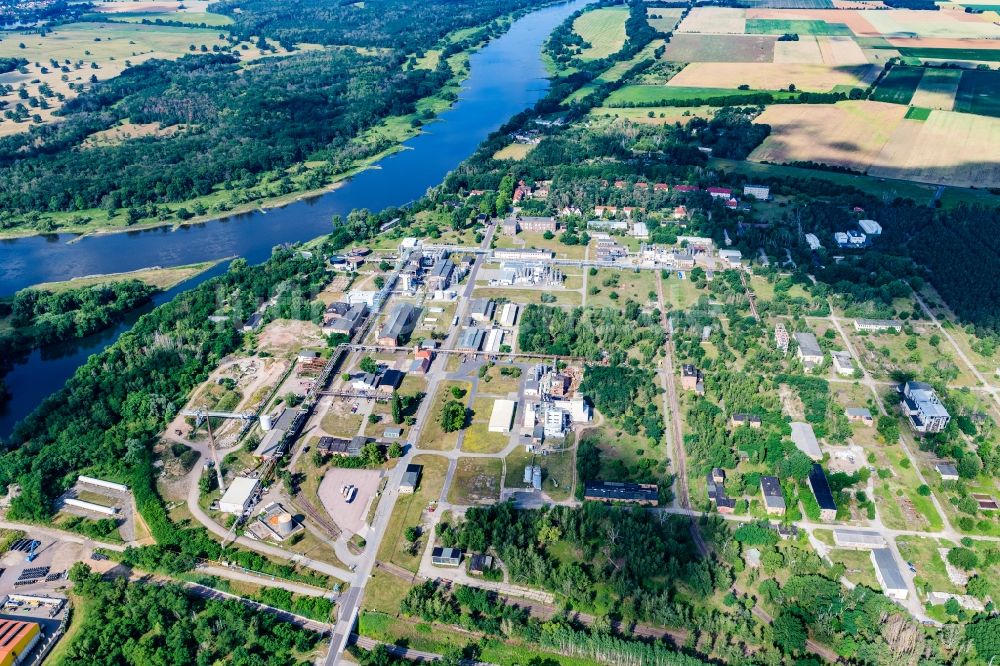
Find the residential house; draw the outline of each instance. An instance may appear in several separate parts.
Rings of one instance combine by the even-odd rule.
[[[944,481],[959,481],[959,474],[955,465],[948,463],[940,463],[935,465],[935,469],[939,474],[943,482]]]
[[[706,190],[712,198],[718,199],[722,199],[727,200],[732,198],[732,190],[728,188],[716,187],[710,187]]]
[[[760,428],[763,423],[760,416],[744,413],[733,413],[730,418],[730,425],[735,428],[735,427],[748,426],[752,428]]]
[[[434,566],[445,566],[456,567],[460,566],[463,554],[462,550],[454,548],[439,547],[433,547],[431,559]]]
[[[835,351],[831,353],[833,366],[838,375],[845,376],[854,376],[855,369],[851,355],[845,351]]]
[[[773,476],[761,476],[760,481],[761,491],[766,511],[768,515],[784,515],[786,509],[786,505],[779,479]]]
[[[811,333],[807,332],[796,332],[793,336],[798,345],[797,356],[801,361],[807,372],[823,363],[824,355],[815,336]]]
[[[849,421],[854,422],[861,422],[865,425],[869,426],[873,425],[874,420],[872,414],[868,408],[847,408],[845,413]]]
[[[702,379],[702,373],[694,366],[690,364],[683,364],[681,370],[681,385],[684,390],[696,390],[698,384]]]
[[[950,420],[950,415],[931,386],[923,382],[909,381],[901,386],[901,407],[903,412],[907,417],[913,430],[918,433],[922,434],[942,432]]]

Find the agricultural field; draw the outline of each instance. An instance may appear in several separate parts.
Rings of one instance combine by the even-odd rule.
[[[904,46],[899,46],[898,51],[903,58],[924,61],[959,62],[976,62],[995,63],[1000,61],[1000,49],[964,48],[939,48]]]
[[[864,12],[865,18],[882,36],[889,38],[906,38],[993,39],[1000,38],[1000,27],[991,22],[985,15],[966,14],[962,12],[933,12],[897,9],[888,11]]]
[[[711,119],[719,107],[703,106],[696,107],[659,107],[625,108],[599,107],[592,109],[591,115],[596,117],[609,118],[620,118],[641,124],[658,125],[673,124],[677,122],[684,124],[694,118]]]
[[[770,136],[749,156],[749,160],[782,163],[809,161],[844,167],[861,172],[866,171],[874,162],[905,114],[906,107],[881,102],[861,101],[848,101],[830,105],[810,105],[808,115],[794,105],[768,107],[755,122],[769,124],[772,129]]]
[[[996,117],[1000,117],[1000,72],[992,71],[971,70],[963,72],[955,94],[954,109],[956,111]]]
[[[924,72],[922,68],[917,67],[895,66],[881,80],[871,97],[874,101],[902,104],[909,104],[915,92],[923,77]]]
[[[694,7],[676,29],[678,33],[734,34],[741,35],[746,33],[746,10],[735,8],[705,7]]]
[[[896,128],[889,141],[868,170],[869,175],[888,178],[901,178],[920,182],[937,183],[962,187],[995,187],[1000,185],[1000,164],[996,158],[1000,153],[1000,119],[985,116],[936,110],[931,112],[925,121],[905,121]]]
[[[853,36],[852,31],[848,26],[840,23],[830,23],[820,20],[768,19],[747,19],[746,24],[746,34],[776,35],[791,34],[818,36]]]
[[[613,92],[606,100],[605,104],[610,107],[630,105],[652,106],[660,103],[665,104],[674,103],[679,106],[684,102],[695,100],[710,100],[714,98],[737,96],[751,96],[761,91],[753,90],[741,90],[734,88],[712,87],[675,86],[669,85],[626,85]],[[778,97],[782,96],[779,92]]]
[[[956,94],[963,75],[962,70],[948,69],[926,68],[918,86],[910,102],[913,106],[930,109],[953,110]]]
[[[782,90],[793,84],[800,91],[828,92],[839,86],[865,88],[875,80],[878,74],[878,68],[868,64],[849,66],[835,66],[789,63],[725,63],[706,62],[690,64],[668,82],[667,86],[688,87],[700,86],[714,88],[738,89],[742,84],[756,90]]]
[[[704,35],[680,33],[673,36],[664,53],[664,58],[674,61],[685,62],[724,62],[769,63],[774,60],[776,38],[772,36],[728,35]]]
[[[655,30],[662,33],[672,32],[675,29],[681,16],[682,10],[678,8],[658,8],[647,8],[647,23]]]
[[[775,41],[773,62],[784,64],[814,64],[818,65],[823,63],[823,53],[820,49],[818,38],[811,36],[801,36],[798,41]]]
[[[579,54],[581,60],[592,60],[604,58],[615,53],[621,49],[626,39],[625,22],[629,11],[624,7],[610,7],[597,9],[584,13],[573,22],[573,30],[591,45]]]

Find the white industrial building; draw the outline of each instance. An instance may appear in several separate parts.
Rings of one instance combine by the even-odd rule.
[[[903,324],[902,320],[888,320],[866,319],[855,319],[854,324],[855,330],[859,331],[876,332],[891,330],[898,332],[902,330]]]
[[[720,249],[718,253],[719,258],[727,265],[731,268],[739,268],[742,264],[742,253],[738,250],[724,249]]]
[[[112,516],[118,512],[117,508],[102,505],[74,498],[69,498],[64,501],[66,505],[72,506],[77,508],[102,514]]]
[[[78,483],[87,484],[122,493],[128,492],[128,488],[126,485],[107,481],[87,476],[82,475],[78,477]]]
[[[752,197],[758,200],[766,201],[770,198],[769,186],[748,184],[743,187],[743,193],[745,197]]]
[[[247,511],[250,507],[255,494],[260,484],[260,480],[246,477],[236,477],[232,482],[222,497],[219,502],[219,508],[221,512],[232,514],[241,515]]]
[[[863,550],[864,549],[885,548],[886,544],[885,538],[877,532],[857,530],[839,529],[835,529],[833,532],[834,543],[839,547]]]
[[[482,350],[488,353],[495,354],[499,352],[505,336],[505,332],[503,329],[493,328],[487,332]]]
[[[505,433],[509,432],[513,424],[517,401],[506,399],[498,399],[494,403],[488,427],[489,432],[501,433]]]
[[[908,590],[905,581],[893,554],[888,548],[876,548],[871,550],[871,557],[875,570],[876,577],[887,597],[903,601],[908,597]]]
[[[818,238],[815,234],[811,233],[807,233],[805,236],[805,240],[811,250],[817,250],[823,247],[820,242]]]
[[[842,351],[836,351],[831,353],[833,366],[837,374],[844,376],[852,376],[855,370],[852,358],[848,352]]]
[[[519,311],[517,304],[507,302],[502,306],[500,314],[500,325],[507,328],[513,327],[516,323]]]
[[[881,235],[882,231],[882,228],[880,224],[874,220],[868,219],[863,219],[858,222],[859,226],[864,233],[870,236],[874,236]]]

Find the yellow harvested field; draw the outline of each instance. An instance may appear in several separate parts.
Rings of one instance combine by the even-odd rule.
[[[531,151],[534,147],[534,144],[527,144],[513,143],[499,150],[493,155],[493,159],[500,160],[515,160],[519,161],[524,159]]]
[[[846,101],[830,105],[812,105],[806,110],[794,105],[776,105],[768,107],[754,122],[770,124],[771,133],[760,146],[752,152],[748,159],[752,161],[782,163],[811,161],[830,165],[841,166],[864,172],[873,164],[903,118],[908,107],[901,105],[870,101]]]
[[[598,107],[592,110],[591,114],[598,117],[619,118],[642,124],[653,125],[671,125],[678,122],[685,124],[693,118],[700,118],[711,119],[719,107],[698,106],[696,107],[653,107],[631,108]]]
[[[911,106],[950,111],[954,106],[955,97],[961,78],[961,70],[941,69],[926,69],[916,90],[910,102]]]
[[[678,8],[649,8],[647,11],[647,22],[653,29],[664,33],[673,31],[680,19],[682,10]]]
[[[665,85],[686,87],[725,88],[735,89],[744,84],[752,89],[765,90],[782,90],[793,84],[800,90],[820,92],[828,92],[836,86],[849,86],[866,87],[877,78],[878,68],[868,65],[834,67],[823,65],[784,63],[690,63]]]
[[[845,36],[822,36],[816,38],[822,57],[822,63],[831,66],[839,66],[864,65],[868,64],[868,60],[854,38]]]
[[[983,188],[1000,186],[1000,118],[996,118],[948,111],[934,110],[924,122],[908,120],[901,122],[868,171],[871,176],[911,180],[919,182],[967,187],[973,186]]]
[[[628,16],[628,10],[624,7],[610,7],[591,10],[584,13],[573,22],[573,30],[589,43],[590,47],[583,50],[578,57],[584,60],[600,59],[615,53],[621,49],[626,39],[625,22]]]
[[[709,7],[695,7],[688,14],[678,27],[676,32],[718,34],[744,34],[746,26],[746,10],[735,8]]]
[[[787,64],[823,64],[823,56],[816,38],[812,36],[804,35],[797,41],[776,41],[774,47],[774,63]]]

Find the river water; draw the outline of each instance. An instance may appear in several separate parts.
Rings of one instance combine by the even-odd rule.
[[[58,234],[0,241],[0,294],[6,295],[33,284],[89,275],[128,271],[151,266],[168,267],[238,255],[256,264],[267,259],[275,245],[311,239],[330,231],[332,216],[358,208],[374,210],[405,204],[420,197],[473,152],[478,145],[510,117],[536,103],[550,87],[540,55],[543,42],[559,23],[592,0],[575,0],[569,3],[541,9],[516,21],[507,32],[470,57],[470,73],[454,106],[425,128],[425,132],[404,143],[405,149],[381,160],[377,167],[360,173],[334,191],[280,208],[238,215],[172,230],[168,228],[87,237],[72,243],[73,234]],[[36,351],[5,377],[14,396],[0,412],[0,438],[9,434],[15,422],[35,408],[47,395],[59,388],[90,355],[104,349],[133,324],[140,311],[116,327],[84,339]],[[154,299],[156,305],[226,269],[221,265]]]

